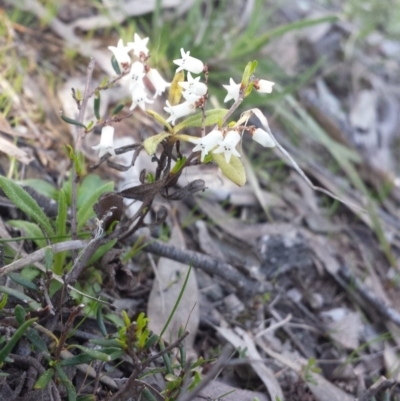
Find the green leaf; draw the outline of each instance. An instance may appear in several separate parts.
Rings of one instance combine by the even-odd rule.
[[[169,132],[173,132],[171,131],[173,130],[170,124],[160,115],[156,112],[152,110],[146,110],[146,112],[150,115],[157,121],[168,129]]]
[[[114,109],[111,114],[113,116],[118,114],[125,106],[125,104],[121,104],[117,105]]]
[[[42,308],[42,306],[37,302],[28,296],[21,292],[11,288],[3,286],[0,286],[0,293],[5,293],[16,298],[20,300],[29,306],[31,310],[38,310]]]
[[[83,351],[83,354],[82,355],[90,356],[94,359],[92,360],[100,360],[105,362],[109,362],[111,360],[109,355],[99,351],[89,348],[83,346],[77,345],[76,346],[75,344],[70,347],[77,348],[82,351]]]
[[[251,77],[254,73],[258,63],[255,59],[254,61],[248,63],[245,68],[242,78],[241,83],[242,88],[246,88],[249,83]]]
[[[103,257],[106,252],[113,248],[117,241],[118,240],[112,240],[107,243],[103,245],[100,246],[92,256],[87,263],[87,266],[93,265],[96,262]]]
[[[9,355],[14,347],[25,333],[30,326],[38,319],[36,317],[25,322],[16,330],[14,334],[11,338],[0,351],[0,363],[4,362],[5,358]]]
[[[105,76],[99,86],[99,88],[104,88],[108,83],[108,78],[109,77]]]
[[[27,180],[23,180],[17,181],[17,183],[23,186],[28,186],[33,188],[38,193],[46,197],[56,200],[58,200],[58,191],[53,185],[46,181],[41,179],[25,179]]]
[[[69,124],[78,126],[82,127],[86,129],[86,126],[78,121],[65,116],[61,114],[60,116],[62,120]]]
[[[37,285],[32,282],[22,277],[21,276],[20,274],[11,272],[13,273],[9,273],[8,275],[12,280],[18,284],[19,284],[26,288],[36,291],[38,290]]]
[[[173,128],[173,133],[177,133],[185,128],[194,127],[201,127],[203,122],[202,123],[203,116],[202,111],[189,117],[185,120],[181,122]],[[228,111],[227,109],[215,109],[206,111],[205,126],[209,126],[212,125],[217,124],[219,120],[223,118]]]
[[[58,376],[65,387],[67,392],[68,400],[69,401],[76,401],[77,397],[75,388],[62,368],[58,363],[55,367]]]
[[[84,395],[78,396],[77,401],[96,401],[96,396],[92,394],[88,394]]]
[[[97,92],[96,97],[94,99],[94,109],[95,117],[99,120],[101,119],[100,114],[100,107],[101,99],[100,94],[101,93]]]
[[[182,95],[183,89],[178,83],[184,81],[185,77],[184,71],[179,71],[181,72],[176,73],[171,84],[169,91],[168,100],[171,105],[172,106],[176,105],[180,102]]]
[[[170,134],[164,132],[159,134],[152,136],[148,138],[143,142],[143,146],[147,153],[151,156],[155,153],[158,145],[166,138],[170,136]]]
[[[83,204],[85,204],[95,190],[106,183],[106,181],[102,179],[99,175],[95,174],[88,174],[78,186],[77,197],[77,206],[78,210]]]
[[[179,172],[185,164],[187,159],[184,155],[182,158],[178,159],[177,159],[175,164],[171,170],[171,174],[175,174]]]
[[[7,303],[8,299],[8,294],[3,294],[0,302],[0,311],[3,310]]]
[[[46,233],[50,236],[54,236],[54,232],[52,228],[49,220],[45,214],[35,200],[22,188],[17,184],[5,177],[0,177],[0,186],[8,198],[14,203],[16,207],[23,211],[26,214],[40,226],[41,226]]]
[[[21,326],[25,321],[25,320],[27,313],[25,309],[20,305],[19,304],[15,306],[14,312],[16,319],[17,323]]]
[[[111,63],[113,68],[117,75],[121,75],[121,72],[119,64],[114,55],[113,55],[111,59]]]
[[[47,386],[53,377],[54,375],[54,370],[55,369],[51,368],[47,370],[38,378],[38,379],[35,384],[34,387],[35,390],[44,390]]]
[[[52,249],[47,247],[45,250],[45,259],[44,257],[45,262],[45,266],[48,271],[52,270],[53,263],[54,259],[54,254]]]
[[[31,239],[39,248],[43,248],[47,246],[47,241],[43,236],[43,232],[37,224],[24,220],[9,220],[8,223],[11,226],[19,229],[23,232],[23,236]]]
[[[220,168],[226,177],[239,186],[243,186],[246,182],[246,175],[245,170],[242,163],[239,158],[233,155],[231,156],[230,163],[226,163],[225,158],[223,154],[219,154],[211,153],[214,160]]]
[[[56,234],[60,239],[55,240],[54,242],[58,242],[63,241],[67,231],[67,200],[66,195],[64,190],[60,190],[59,195],[58,207],[58,211],[56,221]],[[59,275],[61,275],[63,270],[64,265],[67,252],[58,252],[54,257],[54,272]]]
[[[85,169],[85,162],[83,153],[78,151],[75,152],[71,145],[66,145],[65,148],[69,157],[71,161],[73,161],[76,171],[77,176],[79,177],[83,175],[84,175]]]
[[[94,204],[98,201],[99,196],[104,193],[113,191],[114,187],[114,182],[109,182],[96,189],[89,197],[84,204],[79,207],[77,213],[77,229],[80,230],[86,223],[89,219],[95,215],[93,208]]]
[[[67,359],[63,359],[60,363],[60,365],[64,367],[67,366],[74,366],[82,364],[87,364],[97,359],[91,355],[86,354],[82,353],[83,354],[75,355]]]

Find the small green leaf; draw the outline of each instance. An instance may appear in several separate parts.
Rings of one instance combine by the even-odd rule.
[[[113,248],[117,241],[118,240],[112,240],[107,243],[103,245],[100,246],[92,256],[87,263],[87,266],[93,265],[96,262],[103,257],[106,252]]]
[[[157,121],[168,129],[169,132],[172,132],[172,128],[170,124],[160,115],[156,112],[152,110],[146,110],[146,112],[150,115]]]
[[[86,126],[78,121],[65,116],[61,114],[60,116],[62,120],[69,124],[79,126],[86,129]]]
[[[245,68],[242,78],[241,83],[242,88],[245,88],[249,84],[251,77],[254,73],[258,63],[255,59],[254,61],[248,63]]]
[[[0,351],[0,363],[4,361],[5,359],[11,352],[14,347],[25,333],[30,326],[37,320],[37,318],[33,318],[26,321],[16,330],[14,334],[11,338]]]
[[[38,224],[23,220],[9,220],[8,223],[10,225],[21,230],[24,236],[31,239],[40,249],[47,246],[47,242],[41,229]]]
[[[183,158],[177,159],[175,164],[171,170],[171,174],[175,174],[179,172],[185,164],[187,159],[185,156]]]
[[[114,55],[113,55],[111,59],[111,63],[113,68],[117,75],[121,75],[121,72],[119,64]]]
[[[83,346],[77,345],[74,344],[74,345],[70,347],[77,348],[83,352],[83,355],[91,356],[93,359],[94,360],[100,360],[105,362],[109,362],[111,360],[109,355],[105,353],[89,348]]]
[[[53,377],[54,375],[54,370],[55,369],[51,368],[47,370],[38,378],[38,379],[35,384],[34,387],[35,390],[44,390],[47,386]]]
[[[112,116],[117,115],[125,106],[125,104],[120,104],[116,106],[112,112]]]
[[[15,205],[18,208],[28,215],[29,217],[42,227],[45,232],[50,236],[54,236],[54,232],[52,228],[49,220],[36,201],[22,188],[17,184],[5,177],[0,177],[0,187],[6,195]]]
[[[54,259],[54,254],[52,250],[52,249],[47,247],[45,250],[45,266],[48,271],[52,270],[53,263]]]
[[[77,397],[75,388],[62,368],[58,363],[55,367],[58,376],[65,387],[67,392],[68,400],[69,401],[76,401]]]
[[[152,136],[148,138],[143,142],[143,146],[147,153],[151,156],[155,153],[159,144],[166,138],[170,136],[170,134],[164,132],[159,134]]]
[[[97,119],[98,120],[100,120],[100,105],[101,99],[99,91],[98,93],[97,91],[96,96],[94,99],[94,112]]]
[[[0,293],[5,293],[16,298],[20,300],[29,306],[31,310],[38,310],[42,308],[42,306],[37,302],[28,296],[21,292],[17,290],[8,287],[2,286],[0,286]]]
[[[81,205],[78,209],[77,214],[77,226],[78,230],[81,230],[88,220],[95,215],[93,208],[94,204],[98,201],[100,195],[106,192],[111,192],[114,188],[114,182],[109,182],[96,189],[90,196],[85,203]]]
[[[144,387],[141,393],[146,401],[157,401],[157,398],[153,395],[149,389],[150,388]]]
[[[60,190],[59,195],[58,207],[58,211],[56,221],[56,234],[60,239],[55,240],[55,242],[63,241],[67,231],[67,200],[66,195],[64,190]],[[53,269],[56,274],[62,274],[63,269],[67,252],[58,252],[54,257],[54,265]]]
[[[184,71],[179,71],[181,72],[176,73],[171,84],[169,91],[168,100],[171,105],[172,106],[176,105],[180,102],[182,95],[183,89],[179,84],[179,82],[183,82],[185,78],[185,76]]]
[[[16,319],[17,323],[21,326],[25,321],[25,320],[27,313],[25,309],[20,305],[19,304],[15,306],[14,312]]]
[[[38,290],[37,285],[32,282],[22,277],[21,276],[20,274],[16,273],[9,273],[8,276],[15,282],[21,285],[26,288],[36,291]]]
[[[102,335],[105,337],[108,335],[106,327],[104,323],[102,308],[101,304],[99,304],[96,314],[96,318],[99,329]]]
[[[96,401],[96,396],[92,394],[88,394],[84,395],[78,396],[77,401]]]
[[[65,148],[69,157],[71,161],[73,161],[76,171],[77,176],[79,177],[83,175],[84,175],[85,169],[85,164],[84,157],[83,153],[78,151],[76,153],[74,150],[70,145],[66,145]]]
[[[105,76],[99,86],[99,88],[104,88],[108,83],[108,78],[109,77]]]
[[[223,154],[219,154],[211,153],[214,160],[220,168],[226,177],[239,186],[243,186],[246,182],[246,175],[244,167],[239,158],[233,155],[231,156],[230,163],[226,163],[225,158]]]
[[[46,197],[56,200],[58,200],[58,191],[53,185],[46,181],[41,179],[27,179],[25,180],[17,181],[17,183],[23,186],[27,186],[31,187],[38,193]]]
[[[248,86],[245,92],[244,93],[244,97],[246,97],[250,95],[253,89],[254,84],[253,83],[252,81]]]
[[[121,345],[120,341],[114,338],[110,338],[112,339],[93,339],[89,340],[90,343],[104,347],[115,347],[120,348],[121,346]]]
[[[72,356],[72,357],[65,359],[63,359],[60,363],[60,365],[64,367],[67,366],[74,366],[82,364],[86,364],[90,363],[94,360],[97,360],[94,356],[82,353],[82,354]]]
[[[203,116],[202,111],[189,117],[185,120],[181,122],[172,129],[175,134],[185,128],[194,127],[201,127],[203,123]],[[218,123],[218,121],[222,119],[228,111],[227,109],[215,109],[206,111],[205,126],[213,125]]]
[[[150,348],[158,342],[159,338],[159,336],[157,334],[153,333],[147,340],[145,343],[143,348],[146,350],[150,349]]]
[[[0,311],[3,310],[7,303],[8,299],[8,294],[3,294],[0,302]]]

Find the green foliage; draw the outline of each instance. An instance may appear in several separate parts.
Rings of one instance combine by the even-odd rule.
[[[172,81],[169,91],[168,100],[171,105],[172,106],[176,105],[180,102],[182,95],[183,89],[179,84],[179,82],[183,82],[185,78],[185,76],[184,71],[179,71],[181,72],[176,73]]]
[[[119,64],[114,55],[113,55],[111,59],[111,63],[114,70],[117,75],[121,75],[121,72]]]
[[[312,373],[320,374],[321,370],[316,364],[316,362],[315,358],[310,358],[307,363],[307,365],[302,368],[302,374],[305,381],[313,384],[315,385],[319,384],[316,381],[313,377]]]
[[[5,177],[0,177],[0,187],[4,192],[8,198],[12,201],[14,205],[26,214],[33,220],[45,231],[47,235],[51,236],[55,235],[53,229],[49,220],[45,214],[37,203],[21,186],[17,184],[13,181]]]
[[[14,347],[22,337],[30,326],[37,320],[37,318],[33,318],[26,321],[16,330],[12,337],[11,337],[0,351],[0,364],[3,363],[6,358],[11,352]]]
[[[86,126],[78,121],[76,120],[63,115],[61,115],[61,119],[65,122],[69,124],[78,126],[86,129]]]
[[[38,379],[35,384],[34,387],[35,390],[44,390],[47,386],[53,377],[55,372],[53,368],[50,368],[44,372]]]
[[[158,122],[168,129],[168,132],[172,133],[173,130],[169,123],[160,115],[156,112],[152,110],[146,110],[146,112],[150,115]]]
[[[218,165],[226,177],[239,186],[243,186],[246,182],[246,173],[243,165],[238,157],[232,155],[229,163],[227,163],[223,154],[219,154],[211,153],[213,159]]]
[[[200,112],[189,117],[175,126],[173,129],[173,131],[175,134],[186,128],[201,127],[203,123],[203,114],[204,113]],[[229,111],[226,109],[214,109],[206,111],[206,117],[204,123],[205,127],[217,124],[225,115]]]
[[[143,146],[147,153],[151,156],[155,153],[159,144],[165,139],[171,135],[168,133],[163,132],[159,134],[152,136],[148,138],[143,142]]]

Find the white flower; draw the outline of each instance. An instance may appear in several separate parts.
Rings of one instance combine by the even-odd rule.
[[[134,42],[128,42],[127,45],[129,49],[134,51],[134,55],[140,58],[141,57],[141,53],[146,57],[147,57],[149,53],[149,49],[147,48],[147,44],[149,39],[148,37],[143,39],[141,39],[139,35],[135,33],[134,36]]]
[[[131,63],[131,59],[128,53],[131,49],[127,46],[124,46],[123,43],[122,39],[119,39],[117,46],[117,47],[113,46],[109,46],[108,49],[112,51],[118,63],[122,70],[124,70],[128,68]]]
[[[173,60],[173,64],[174,63],[179,66],[176,71],[177,72],[184,70],[197,74],[200,74],[204,69],[204,65],[202,61],[196,58],[190,56],[190,51],[189,51],[185,53],[184,49],[182,48],[180,49],[182,58],[180,59]]]
[[[254,88],[260,93],[271,93],[273,89],[273,87],[275,83],[267,80],[261,79],[259,80],[255,80],[254,83]]]
[[[93,149],[98,150],[99,150],[99,156],[100,158],[107,153],[109,153],[113,156],[115,156],[114,146],[113,143],[114,127],[110,126],[105,126],[102,128],[100,142],[97,146],[92,146]]]
[[[183,96],[185,100],[191,104],[195,105],[200,99],[203,96],[200,96],[196,94],[187,92],[188,91],[184,91],[183,93],[182,91],[182,96]]]
[[[129,91],[133,91],[136,86],[140,86],[144,88],[143,78],[145,75],[144,69],[145,69],[144,65],[140,62],[137,61],[132,64],[131,69],[127,77],[128,80],[129,78]]]
[[[170,86],[170,83],[166,82],[162,77],[159,72],[155,69],[151,68],[147,73],[146,75],[149,80],[153,86],[156,92],[153,98],[159,96],[164,92],[166,88]]]
[[[227,91],[228,92],[224,100],[224,102],[227,102],[232,99],[235,101],[238,100],[239,97],[241,84],[236,84],[232,78],[230,78],[230,84],[228,85],[223,85],[223,86]]]
[[[215,150],[214,149],[213,153],[224,153],[225,159],[227,163],[229,163],[231,158],[232,154],[238,157],[240,157],[240,153],[236,150],[236,146],[239,142],[241,138],[240,134],[238,132],[234,131],[229,131],[223,140],[218,142],[219,147]]]
[[[260,128],[257,128],[252,134],[252,139],[254,140],[260,144],[265,147],[274,147],[276,146],[275,142],[268,132]]]
[[[193,143],[197,145],[193,148],[193,152],[201,151],[201,162],[203,162],[205,157],[209,152],[211,150],[217,146],[219,142],[223,140],[223,136],[222,132],[217,130],[214,130],[202,138],[195,138],[189,139],[189,142]]]
[[[145,103],[153,103],[154,101],[147,98],[147,94],[145,88],[142,87],[138,85],[133,88],[132,93],[132,104],[130,108],[130,110],[131,110],[135,109],[138,105],[144,111],[146,107]]]
[[[185,89],[185,93],[190,93],[195,94],[199,96],[204,96],[207,92],[208,90],[207,85],[203,84],[205,83],[200,82],[200,77],[193,78],[190,72],[188,72],[187,77],[188,80],[184,82],[180,82],[178,83],[181,87]]]
[[[166,101],[167,107],[163,107],[165,111],[170,114],[170,117],[165,121],[170,122],[171,122],[173,126],[175,124],[175,120],[181,117],[194,113],[196,108],[195,105],[186,101],[183,103],[173,106],[172,107],[168,101]]]

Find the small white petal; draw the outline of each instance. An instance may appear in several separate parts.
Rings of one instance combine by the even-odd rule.
[[[222,132],[217,130],[214,130],[202,138],[192,138],[188,141],[197,145],[193,148],[193,152],[201,151],[201,162],[203,162],[205,157],[209,152],[211,150],[217,146],[219,142],[223,140],[223,136]]]
[[[180,59],[173,60],[173,63],[179,66],[176,71],[177,72],[184,70],[197,74],[200,74],[204,69],[204,65],[202,61],[196,58],[190,56],[190,51],[189,51],[185,53],[184,49],[182,47],[181,49],[181,54],[182,58]]]
[[[275,142],[268,132],[260,128],[257,128],[252,135],[252,139],[260,144],[265,147],[274,147],[276,146]]]
[[[241,138],[240,134],[238,132],[234,131],[229,131],[223,140],[218,142],[219,147],[215,150],[214,149],[213,153],[224,153],[225,159],[227,163],[229,163],[231,158],[232,154],[238,157],[241,157],[240,153],[236,150],[236,146],[239,142]]]
[[[144,69],[145,69],[144,65],[140,62],[137,61],[132,64],[131,69],[129,73],[126,78],[126,80],[129,80],[129,90],[132,91],[136,86],[140,86],[144,88],[143,77],[144,79],[145,74]]]
[[[119,39],[117,46],[117,47],[113,46],[109,46],[108,49],[112,51],[121,69],[122,70],[127,69],[131,63],[131,59],[128,53],[130,49],[128,46],[124,46],[123,43],[122,39]]]
[[[128,42],[127,45],[129,49],[134,51],[134,55],[138,57],[141,57],[141,53],[146,57],[147,57],[149,53],[149,49],[147,48],[147,44],[149,39],[148,37],[143,39],[141,39],[139,35],[135,33],[134,36],[134,42]]]
[[[110,126],[104,126],[102,129],[101,133],[100,142],[98,145],[92,146],[93,149],[98,150],[99,150],[99,157],[101,158],[104,154],[109,153],[114,156],[115,156],[114,146],[113,143],[114,127]]]
[[[273,82],[262,79],[260,79],[259,81],[258,79],[257,86],[260,88],[256,90],[260,93],[271,93],[273,89],[273,87],[275,83]]]
[[[167,102],[166,101],[167,107],[163,107],[165,111],[170,114],[170,116],[166,121],[171,123],[173,125],[175,124],[175,120],[181,117],[194,113],[196,109],[195,105],[192,104],[186,101],[183,103],[173,106],[172,107],[168,101]]]
[[[139,86],[135,86],[133,90],[132,91],[132,106],[131,104],[130,110],[131,110],[135,109],[138,105],[144,111],[146,107],[145,103],[153,103],[154,101],[147,98],[147,94],[145,89],[143,87]]]
[[[193,78],[189,71],[187,77],[188,80],[183,82],[179,82],[178,84],[184,89],[185,89],[185,93],[191,93],[195,94],[199,96],[204,96],[207,92],[208,90],[207,85],[203,84],[205,83],[200,82],[200,77]]]
[[[151,68],[147,74],[146,75],[147,77],[150,81],[154,88],[156,92],[153,98],[160,95],[164,92],[166,88],[170,86],[170,83],[166,82],[162,77],[159,72],[155,69]]]
[[[228,92],[226,98],[225,96],[224,102],[228,102],[228,101],[233,99],[234,101],[238,100],[240,94],[240,90],[241,84],[236,84],[232,78],[230,78],[230,84],[228,85],[223,85],[223,86],[227,91]]]

